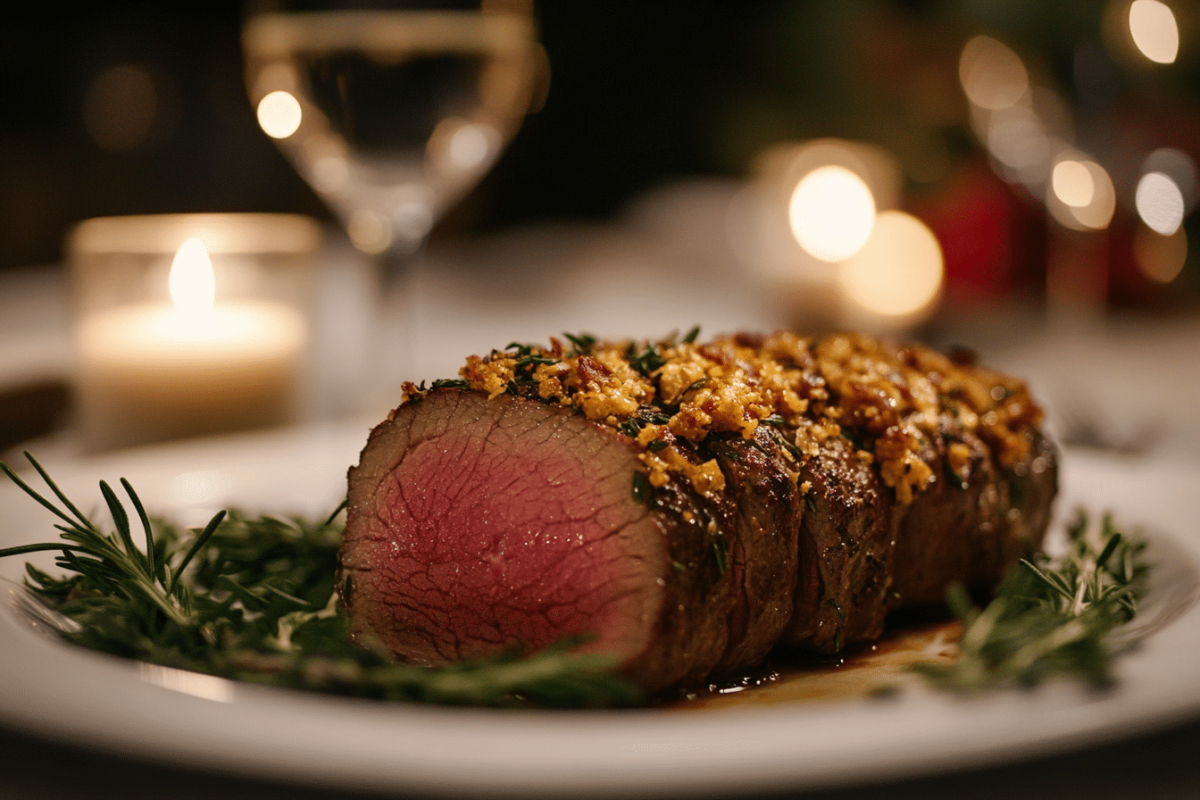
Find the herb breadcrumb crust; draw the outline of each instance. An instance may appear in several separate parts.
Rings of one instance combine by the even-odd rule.
[[[872,465],[903,505],[938,480],[969,481],[973,449],[962,439],[974,437],[986,444],[995,463],[1019,473],[1026,471],[1035,433],[1043,415],[1023,381],[982,366],[965,350],[947,355],[920,344],[900,344],[851,332],[812,338],[781,331],[766,335],[740,333],[698,343],[696,328],[681,339],[672,337],[657,341],[600,341],[588,335],[566,335],[569,345],[552,336],[548,347],[515,343],[484,356],[471,355],[459,372],[460,380],[436,381],[432,387],[457,386],[487,393],[490,399],[507,393],[575,409],[591,420],[617,429],[635,440],[651,486],[663,487],[672,475],[684,476],[700,493],[721,493],[727,482],[715,458],[699,463],[680,442],[697,445],[713,432],[736,432],[748,440],[760,426],[771,426],[790,460],[798,464],[817,455],[823,442],[840,436],[854,443],[859,460]],[[946,448],[946,475],[938,475],[919,454],[937,439]],[[424,386],[404,384],[404,403],[419,401],[428,391]]]

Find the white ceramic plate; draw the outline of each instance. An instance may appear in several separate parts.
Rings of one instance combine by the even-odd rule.
[[[545,795],[712,794],[833,785],[958,768],[1076,747],[1125,736],[1200,714],[1200,607],[1195,604],[1200,553],[1200,468],[1178,464],[1116,460],[1068,452],[1060,507],[1113,508],[1120,520],[1144,529],[1159,566],[1140,623],[1147,634],[1141,647],[1119,663],[1119,688],[1102,694],[1066,685],[962,699],[912,687],[891,698],[682,712],[662,709],[613,712],[528,712],[421,707],[324,697],[251,686],[128,662],[66,646],[29,626],[8,601],[0,604],[0,719],[4,724],[91,747],[242,774],[312,782],[334,787],[519,796]],[[335,506],[344,491],[344,473],[365,438],[367,424],[351,424],[129,452],[83,462],[46,464],[70,495],[87,507],[101,504],[95,481],[128,477],[151,510],[200,525],[217,506],[233,501],[250,510],[318,514]],[[51,516],[8,486],[0,487],[0,547],[48,539]],[[19,582],[22,558],[0,560],[0,577]]]

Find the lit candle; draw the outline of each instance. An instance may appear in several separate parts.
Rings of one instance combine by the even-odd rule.
[[[139,302],[100,310],[82,319],[78,329],[80,424],[92,449],[283,423],[291,416],[307,337],[306,322],[298,311],[282,303],[263,300],[215,301],[215,279],[209,255],[200,239],[188,239],[176,252],[169,275],[170,303]]]

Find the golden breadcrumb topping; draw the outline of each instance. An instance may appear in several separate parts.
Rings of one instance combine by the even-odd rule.
[[[761,425],[771,425],[783,442],[786,458],[804,460],[818,455],[824,443],[839,436],[851,440],[863,464],[873,464],[903,504],[938,478],[927,462],[939,438],[944,441],[948,470],[964,481],[970,469],[971,447],[960,439],[969,433],[987,445],[998,463],[1008,469],[1029,456],[1033,432],[1043,415],[1022,381],[920,345],[895,343],[855,333],[809,338],[785,331],[763,336],[739,334],[701,343],[673,338],[657,342],[598,342],[588,337],[572,337],[573,350],[552,337],[549,347],[522,345],[468,359],[456,384],[496,397],[508,392],[575,409],[591,420],[617,429],[635,441],[652,486],[659,487],[676,475],[687,479],[699,493],[721,492],[726,481],[715,458],[700,463],[694,447],[679,447],[681,440],[696,446],[712,432],[730,432],[749,439]],[[405,402],[425,396],[423,388],[405,384]]]

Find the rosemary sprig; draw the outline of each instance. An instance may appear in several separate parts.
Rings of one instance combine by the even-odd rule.
[[[99,485],[116,530],[106,535],[70,501],[33,457],[25,454],[56,500],[42,496],[2,462],[0,469],[24,491],[59,518],[60,541],[0,549],[0,557],[58,550],[57,565],[68,574],[59,578],[26,564],[28,590],[52,613],[38,616],[41,622],[58,620],[57,633],[73,643],[127,658],[275,686],[415,702],[490,705],[525,705],[585,707],[634,705],[642,700],[634,686],[610,672],[614,662],[608,655],[574,653],[579,641],[569,641],[525,657],[520,653],[438,669],[395,664],[375,650],[352,644],[334,587],[342,528],[336,514],[320,522],[220,512],[202,529],[186,532],[166,522],[151,522],[138,495],[125,479],[120,482],[140,521],[146,545],[144,553],[134,544],[128,511],[106,482]]]
[[[915,668],[940,687],[966,693],[1007,685],[1033,686],[1055,675],[1076,676],[1099,688],[1113,683],[1111,667],[1116,650],[1108,635],[1133,617],[1144,590],[1148,568],[1141,556],[1145,545],[1118,532],[1107,514],[1096,528],[1082,510],[1068,529],[1070,549],[1055,560],[1042,555],[1015,568],[986,607],[977,609],[962,586],[951,587],[947,604],[964,625],[957,660],[947,665],[922,665]]]

